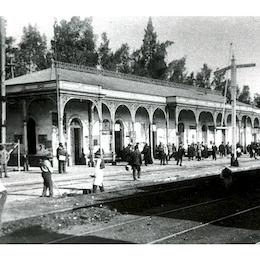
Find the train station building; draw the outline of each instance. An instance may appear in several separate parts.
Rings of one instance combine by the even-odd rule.
[[[143,144],[148,143],[152,148],[152,154],[159,142],[177,145],[181,142],[186,146],[191,143],[202,142],[210,147],[215,142],[217,146],[222,142],[232,144],[231,105],[226,105],[223,111],[223,97],[221,93],[216,91],[192,86],[151,79],[59,62],[56,66],[40,71],[14,78],[6,81],[7,110],[6,133],[6,139],[9,143],[20,141],[22,154],[34,157],[38,157],[50,152],[55,158],[58,145],[61,141],[67,148],[70,165],[79,165],[99,148],[103,149],[106,155],[115,161],[121,150],[130,143],[139,143],[141,150]],[[254,141],[260,140],[259,122],[260,118],[260,110],[249,105],[237,102],[237,140],[243,147]],[[222,118],[225,127],[221,128]]]

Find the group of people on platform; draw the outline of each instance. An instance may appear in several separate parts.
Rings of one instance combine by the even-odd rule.
[[[160,159],[160,165],[166,165],[173,157],[178,165],[182,166],[183,156],[187,155],[188,160],[197,160],[199,161],[203,158],[207,158],[211,156],[213,160],[217,160],[217,153],[219,153],[220,158],[231,155],[232,146],[228,143],[224,145],[223,141],[218,147],[213,143],[210,150],[204,142],[192,143],[188,145],[187,150],[185,150],[181,142],[178,148],[173,144],[164,145],[161,141],[157,147],[156,145],[155,154],[155,158]],[[134,147],[131,143],[121,152],[122,160],[127,162],[126,170],[128,170],[130,165],[132,167],[133,175],[133,179],[136,180],[140,178],[142,161],[144,161],[144,165],[153,164],[153,160],[151,154],[151,148],[146,142],[141,152],[139,150],[139,146],[138,142]],[[48,158],[44,158],[40,163],[44,185],[42,194],[45,198],[47,190],[49,190],[49,196],[53,197],[53,183],[51,177],[53,170]],[[97,187],[99,187],[101,191],[104,191],[103,180],[103,169],[105,165],[104,161],[101,157],[100,150],[95,155],[96,162],[95,165],[96,168],[93,183],[93,192],[96,192]],[[57,149],[58,169],[61,174],[66,172],[67,152],[64,146],[60,143]],[[251,158],[256,158],[257,155],[260,155],[260,143],[253,142],[245,148],[248,153],[249,153]],[[241,156],[243,148],[237,143],[237,157]]]
[[[166,165],[173,157],[176,162],[176,164],[182,166],[182,161],[184,156],[187,154],[188,160],[197,160],[199,161],[203,158],[207,158],[211,156],[213,160],[217,160],[217,153],[219,153],[220,158],[231,155],[232,146],[228,143],[224,145],[223,141],[218,147],[213,143],[210,150],[203,142],[199,143],[192,143],[188,145],[187,150],[185,150],[182,143],[180,143],[178,148],[173,144],[164,145],[161,141],[157,147],[156,145],[155,154],[155,158],[160,160],[160,165]],[[127,162],[126,170],[129,170],[129,166],[132,166],[133,176],[133,180],[140,179],[142,162],[144,161],[144,165],[153,164],[153,161],[151,153],[151,148],[146,142],[141,152],[139,148],[138,142],[134,147],[131,143],[121,152],[122,160]],[[47,157],[43,160],[41,160],[40,165],[44,182],[44,186],[42,196],[46,196],[47,189],[49,191],[49,196],[53,197],[53,183],[51,177],[52,172],[53,172],[51,164]],[[105,166],[104,160],[101,157],[100,150],[95,153],[96,164],[95,165],[96,168],[93,183],[93,192],[96,192],[98,186],[100,191],[104,191],[103,180],[103,170]],[[58,167],[59,173],[66,173],[67,152],[62,143],[60,143],[56,155],[59,163]],[[260,144],[253,142],[247,146],[246,150],[250,155],[251,158],[256,158],[257,155],[260,155]],[[243,148],[237,143],[237,157],[241,156]]]
[[[142,162],[143,160],[146,167],[149,164],[153,164],[153,162],[151,154],[151,149],[150,147],[146,142],[141,152],[139,149],[139,143],[137,143],[134,147],[132,144],[128,144],[128,146],[124,148],[121,154],[122,154],[122,160],[127,162],[126,169],[127,170],[129,170],[129,166],[133,167],[132,168],[133,174],[133,180],[135,181],[139,179],[140,179]]]

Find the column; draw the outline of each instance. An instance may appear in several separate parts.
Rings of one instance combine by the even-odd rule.
[[[0,70],[1,88],[1,136],[1,141],[2,143],[6,143],[6,95],[5,76],[5,62],[6,64],[5,53],[5,22],[3,17],[0,17],[0,46],[1,44],[0,53],[0,60],[1,66]]]
[[[199,123],[197,120],[196,125],[196,141],[198,144],[199,140]]]
[[[149,144],[151,152],[151,157],[154,162],[154,158],[153,145],[153,126],[152,122],[150,122],[149,129],[150,139],[149,137],[150,144]]]
[[[132,136],[131,141],[133,144],[134,145],[135,145],[136,139],[134,127],[135,122],[133,119],[131,123],[131,128]]]
[[[60,107],[59,111],[60,110],[58,115],[59,117],[58,123],[59,135],[59,142],[64,144],[64,133],[63,129],[64,127],[63,123],[64,119],[64,111],[62,107],[61,106],[61,101],[60,103]]]
[[[216,123],[214,126],[214,133],[213,137],[213,141],[216,145]]]
[[[103,122],[102,107],[102,103],[99,99],[98,104],[99,110],[98,108],[99,114],[99,145],[101,157],[103,159],[104,154],[103,156],[102,142],[103,128]]]
[[[246,137],[247,123],[247,116],[245,117],[244,132],[244,146],[243,144],[244,148],[244,153],[248,152],[247,151],[246,146]]]
[[[166,147],[168,145],[169,141],[169,109],[167,105],[166,107]]]
[[[93,122],[94,110],[94,106],[92,102],[91,105],[90,103],[88,108],[89,120],[89,165],[90,167],[94,167],[94,162],[93,145]]]
[[[112,140],[111,142],[112,156],[112,165],[116,165],[116,159],[115,144],[115,121],[113,118],[111,121]]]
[[[175,145],[177,150],[179,146],[179,138],[178,134],[179,136],[178,129],[178,111],[176,107],[175,110],[175,121],[176,135],[176,144]]]
[[[238,132],[239,140],[238,141],[240,145],[241,143],[241,120],[238,120]]]
[[[101,158],[103,158],[103,154],[102,150],[103,152],[102,145],[102,141],[103,129],[103,125],[102,114],[99,120],[99,144],[101,156]]]
[[[23,157],[24,161],[23,164],[25,172],[26,171],[29,169],[28,156],[28,147],[27,130],[27,110],[26,105],[27,107],[26,100],[24,99],[22,100],[23,114],[23,137],[24,149],[24,153]]]

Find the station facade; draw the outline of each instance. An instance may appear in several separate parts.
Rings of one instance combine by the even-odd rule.
[[[139,143],[141,149],[145,142],[153,147],[152,151],[154,155],[155,146],[161,142],[166,145],[174,143],[177,147],[181,141],[185,147],[192,143],[202,142],[210,148],[215,141],[217,146],[222,142],[232,144],[231,106],[226,104],[223,110],[223,97],[220,92],[186,85],[138,77],[130,75],[84,67],[63,63],[58,64],[47,69],[11,79],[6,81],[7,108],[6,137],[7,142],[21,142],[21,153],[31,156],[41,156],[50,152],[55,157],[59,141],[67,147],[70,165],[80,165],[99,148],[103,149],[106,156],[110,156],[114,162],[121,150],[130,143]],[[237,102],[237,139],[240,144],[245,147],[252,142],[260,140],[259,122],[260,118],[260,110],[249,105]]]

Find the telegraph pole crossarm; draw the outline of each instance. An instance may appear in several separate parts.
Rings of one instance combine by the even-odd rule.
[[[226,71],[232,68],[230,67],[232,66],[228,66],[228,67],[223,68],[216,71],[214,73],[215,76],[223,74],[225,74]]]
[[[237,156],[236,149],[237,142],[236,119],[236,87],[237,89],[236,80],[236,69],[239,68],[254,67],[255,65],[255,63],[246,64],[236,65],[234,55],[233,56],[231,62],[231,66],[218,70],[214,72],[214,75],[218,75],[223,74],[228,70],[230,69],[231,71],[231,82],[232,96],[231,94],[232,100],[231,99],[232,109],[232,151],[231,162],[231,166],[238,166]]]

